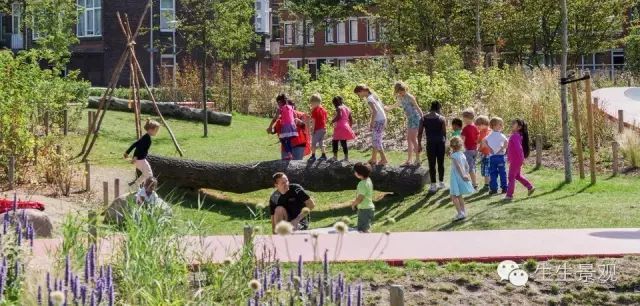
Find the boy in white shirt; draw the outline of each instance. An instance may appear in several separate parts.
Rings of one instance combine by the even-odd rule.
[[[498,190],[498,178],[500,178],[500,186],[502,193],[506,193],[507,189],[506,164],[505,156],[508,140],[506,136],[502,132],[504,123],[502,119],[498,117],[495,117],[490,120],[490,127],[492,131],[482,142],[485,145],[490,148],[491,153],[489,157],[490,177],[489,187],[490,189],[489,194],[497,194]]]
[[[143,187],[139,189],[136,195],[136,203],[139,205],[148,204],[152,205],[156,204],[158,197],[155,191],[157,187],[157,181],[154,177],[150,177],[144,182]]]

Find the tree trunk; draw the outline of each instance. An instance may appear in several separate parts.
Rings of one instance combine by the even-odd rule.
[[[208,116],[207,107],[207,97],[206,70],[207,61],[206,34],[206,30],[207,29],[203,28],[202,33],[202,67],[201,71],[202,87],[203,115],[204,113],[203,120],[203,129],[204,137],[208,137],[208,121],[207,114]]]
[[[229,113],[231,113],[233,112],[232,103],[232,64],[229,60],[227,65],[228,67],[228,105]]]
[[[197,161],[155,156],[147,156],[154,174],[163,185],[170,186],[193,188],[208,188],[223,191],[239,193],[251,192],[273,187],[272,175],[277,172],[283,172],[287,174],[291,182],[300,184],[306,189],[319,192],[330,192],[356,189],[358,181],[353,174],[353,165],[336,162],[325,162],[309,163],[305,161],[268,161],[251,164],[231,164]],[[427,168],[411,168],[383,167],[375,166],[371,176],[374,188],[379,191],[408,195],[420,192],[429,181]]]
[[[563,148],[563,153],[565,172],[565,183],[571,183],[572,178],[571,155],[569,133],[569,121],[567,99],[567,84],[561,84],[561,114],[562,126]],[[562,47],[561,70],[561,79],[565,79],[567,75],[568,38],[568,29],[567,6],[567,0],[561,0],[562,20]],[[590,154],[594,154],[592,151]]]

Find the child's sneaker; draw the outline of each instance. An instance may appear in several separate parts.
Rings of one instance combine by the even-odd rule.
[[[317,160],[322,161],[328,160],[327,159],[327,158],[325,154],[321,154],[323,155]]]
[[[446,187],[444,182],[440,182],[438,186],[439,189],[445,189]]]
[[[528,196],[531,196],[535,191],[536,190],[535,187],[532,187],[532,188],[528,190]]]
[[[506,189],[502,189],[501,192],[502,194],[506,194],[507,192],[507,190]]]
[[[308,162],[315,162],[316,160],[316,159],[315,155],[312,155],[308,160]]]
[[[484,184],[484,185],[481,190],[483,191],[491,189],[490,188],[488,184]]]
[[[487,193],[490,195],[494,195],[498,193],[498,191],[496,190],[491,190]]]
[[[466,218],[465,214],[462,212],[461,212],[457,214],[456,215],[453,219],[454,223],[456,221],[458,221],[462,220]]]
[[[288,161],[293,160],[293,156],[290,152],[288,155],[283,158],[283,160]]]
[[[514,198],[510,197],[507,196],[502,199],[503,202],[508,202],[506,203],[511,202],[514,200],[512,199]]]
[[[429,193],[436,193],[438,189],[436,184],[434,184],[432,183],[429,190]]]

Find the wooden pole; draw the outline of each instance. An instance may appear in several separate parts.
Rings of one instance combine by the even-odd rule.
[[[14,157],[13,155],[9,157],[8,169],[9,189],[12,190],[15,188],[15,163],[16,165],[15,155]]]
[[[403,287],[399,285],[391,285],[390,290],[389,288],[390,294],[390,306],[404,306],[404,294]]]
[[[91,167],[88,161],[85,161],[85,188],[86,192],[90,192],[91,190]]]
[[[108,182],[103,182],[103,202],[105,207],[108,207],[109,205],[109,191]]]
[[[579,175],[581,179],[585,179],[583,148],[581,134],[580,109],[578,101],[578,96],[577,85],[575,82],[571,84],[571,90],[573,110],[573,118],[575,130],[575,135],[577,151],[578,163]]]
[[[567,100],[567,85],[563,82],[560,89],[561,107],[561,115],[563,151],[564,168],[565,178],[565,183],[570,183],[572,180],[571,153],[570,145],[569,118]],[[567,74],[568,41],[568,33],[567,0],[561,0],[562,32],[561,38],[562,44],[561,69],[561,80],[566,80]]]
[[[590,78],[585,81],[586,101],[587,110],[588,138],[590,154],[589,158],[590,166],[591,184],[596,184],[595,161],[595,146],[593,120],[594,122],[593,115],[594,107],[593,107],[591,91],[591,80]],[[595,100],[597,105],[597,98],[596,100]]]
[[[94,114],[93,116],[94,111],[89,111],[87,117],[88,123],[88,127],[87,132],[89,133],[93,133],[94,119]]]
[[[252,246],[253,234],[253,227],[246,225],[244,228],[243,234],[243,238],[244,246],[246,247],[250,247]]]
[[[624,132],[624,111],[622,110],[618,110],[618,133],[620,134]]]
[[[619,144],[617,141],[613,141],[612,144],[612,171],[614,176],[618,175],[619,173]]]
[[[537,134],[536,137],[536,164],[535,168],[537,169],[541,168],[542,164],[542,156],[543,142],[543,138],[541,134]]]
[[[63,111],[63,134],[64,136],[68,136],[68,110],[66,109],[64,110]]]
[[[114,200],[120,197],[120,179],[116,178],[114,181]]]

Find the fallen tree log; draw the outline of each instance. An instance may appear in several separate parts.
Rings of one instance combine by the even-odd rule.
[[[290,181],[301,185],[307,190],[320,192],[328,192],[348,190],[355,190],[358,182],[353,174],[352,163],[348,163],[319,161],[311,163],[306,161],[268,161],[251,164],[231,164],[197,161],[155,156],[148,156],[147,160],[150,164],[153,172],[161,184],[168,186],[196,188],[205,188],[238,193],[250,192],[273,187],[272,175],[277,172],[282,172],[286,173]],[[417,167],[408,167],[404,168],[385,166],[375,166],[371,176],[375,190],[396,193],[402,195],[408,195],[420,192],[429,181],[427,169]]]
[[[164,117],[185,120],[201,122],[203,117],[203,110],[194,108],[186,107],[170,102],[158,102],[157,105],[161,113]],[[215,112],[208,109],[208,123],[213,124],[227,126],[231,125],[232,115],[227,113]],[[111,110],[127,112],[133,112],[133,108],[129,108],[129,100],[117,98],[112,98],[112,99],[109,109]],[[141,100],[141,113],[151,115],[157,115],[151,101],[145,100]],[[100,97],[89,97],[88,107],[94,109],[98,108]]]

